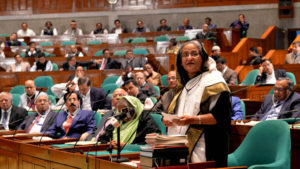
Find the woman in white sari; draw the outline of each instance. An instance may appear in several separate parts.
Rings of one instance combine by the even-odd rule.
[[[177,78],[179,83],[176,93],[168,109],[168,113],[172,114],[176,114],[180,117],[178,121],[168,121],[163,119],[163,123],[168,127],[168,135],[181,134],[186,134],[188,137],[188,144],[190,153],[189,158],[190,162],[215,161],[218,167],[227,166],[227,159],[229,136],[230,128],[231,110],[230,92],[220,72],[217,71],[215,61],[211,58],[209,58],[202,45],[197,41],[189,41],[182,46],[177,56],[176,61]]]

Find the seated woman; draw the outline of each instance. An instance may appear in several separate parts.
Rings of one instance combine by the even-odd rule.
[[[126,144],[146,144],[145,139],[146,134],[153,133],[160,133],[160,130],[156,124],[151,116],[147,112],[143,112],[144,107],[140,100],[135,97],[131,96],[123,96],[117,104],[116,115],[121,115],[119,114],[125,113],[126,115],[125,119],[124,119],[120,126],[120,134],[121,146],[124,146]],[[102,143],[106,143],[110,140],[109,136],[112,136],[112,143],[114,147],[116,147],[117,133],[117,127],[111,131],[106,130],[106,134],[102,136],[102,131],[96,133],[94,138],[91,140],[98,139]]]

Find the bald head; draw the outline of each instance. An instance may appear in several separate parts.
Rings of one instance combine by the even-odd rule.
[[[118,102],[119,101],[121,96],[125,96],[129,94],[125,91],[125,90],[121,88],[117,88],[113,93],[112,99],[112,103],[113,107],[116,107]]]
[[[25,91],[28,96],[33,96],[34,95],[36,91],[36,87],[34,81],[32,80],[29,80],[25,81]]]

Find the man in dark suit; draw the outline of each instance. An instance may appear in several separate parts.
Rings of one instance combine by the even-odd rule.
[[[237,84],[237,75],[235,71],[227,67],[226,63],[226,59],[224,58],[219,58],[218,60],[217,58],[216,65],[218,70],[222,73],[223,77],[228,85],[233,85]]]
[[[25,119],[18,128],[18,130],[24,130],[28,133],[42,133],[46,131],[53,123],[56,118],[57,113],[52,111],[51,112],[49,99],[47,95],[48,94],[43,93],[39,95],[36,100],[36,112],[26,117]]]
[[[79,106],[81,103],[81,98],[80,97],[77,93],[74,92],[70,93],[66,93],[64,96],[64,100],[66,104],[67,110],[68,111],[61,112],[58,114],[53,125],[49,128],[48,132],[50,137],[55,138],[76,138],[82,140],[86,139],[89,135],[90,134],[92,133],[96,126],[96,122],[94,118],[94,112],[89,110],[81,110],[80,111]]]
[[[1,121],[0,121],[3,127],[7,130],[13,130],[17,129],[17,125],[18,127],[23,121],[27,115],[27,111],[24,109],[23,108],[12,105],[12,95],[9,93],[5,92],[1,92],[0,95],[0,113]]]
[[[82,62],[76,61],[76,57],[74,56],[68,56],[67,59],[67,61],[63,63],[62,68],[60,68],[61,72],[63,70],[75,70],[77,66],[81,66],[85,67],[86,65],[86,67],[91,65],[95,63],[98,64],[102,61],[100,59],[84,62]]]
[[[137,82],[131,79],[127,81],[126,80],[124,86],[127,93],[131,96],[137,97],[144,105],[146,99],[147,99],[148,96],[144,93],[142,91],[138,86]]]
[[[275,85],[273,89],[274,90],[274,94],[270,95],[267,96],[264,101],[259,110],[255,115],[253,118],[258,119],[261,121],[266,120],[277,119],[294,118],[299,117],[300,111],[300,95],[297,93],[293,91],[294,84],[292,80],[285,77],[286,78],[280,78],[277,80]],[[288,112],[291,111],[293,112]]]
[[[202,31],[196,34],[196,39],[205,39],[209,40],[213,38],[214,38],[214,33],[212,32],[208,29],[208,25],[207,24],[203,24],[202,29]]]
[[[100,88],[91,87],[91,82],[89,78],[87,77],[81,77],[83,78],[79,78],[78,83],[79,90],[79,94],[82,98],[83,105],[82,105],[81,109],[86,110],[91,110],[96,111],[99,109],[111,109],[111,101],[108,97],[104,97],[106,96],[104,89]]]
[[[259,67],[259,71],[257,76],[255,84],[275,84],[277,79],[280,77],[286,77],[286,71],[282,69],[276,69],[274,70],[273,66],[270,60],[266,59],[265,58],[262,62],[261,66]]]
[[[104,59],[103,57],[101,64],[97,64],[96,68],[100,70],[113,69],[120,69],[121,65],[120,67],[120,63],[111,58],[110,52],[109,49],[104,49],[103,52]]]
[[[147,62],[146,58],[144,57],[134,57],[133,52],[133,51],[129,49],[129,50],[126,51],[126,53],[125,58],[121,60],[122,69],[126,69],[124,68],[128,65],[131,65],[132,69],[139,68],[143,68],[143,67]]]
[[[152,84],[150,84],[146,82],[146,78],[145,74],[141,72],[137,72],[135,75],[135,81],[137,82],[139,89],[140,87],[141,92],[145,94],[149,97],[157,97],[158,95],[155,89]]]

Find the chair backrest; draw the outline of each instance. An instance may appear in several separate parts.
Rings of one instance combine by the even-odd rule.
[[[133,49],[133,54],[136,55],[148,55],[149,53],[146,49],[142,48],[135,48],[137,49]]]
[[[109,94],[112,94],[113,93],[115,89],[120,88],[117,84],[113,83],[108,83],[110,84],[103,84],[100,86],[104,89],[105,93],[109,91],[110,90]]]
[[[169,41],[169,38],[166,36],[159,36],[155,38],[154,41],[154,42],[163,41]]]
[[[53,67],[52,70],[53,71],[58,71],[59,69],[57,64],[52,62]]]
[[[101,86],[105,84],[112,84],[110,83],[115,84],[116,84],[117,79],[118,81],[119,76],[118,76],[112,75],[114,76],[110,76],[106,77],[101,85]]]
[[[270,166],[274,166],[270,168],[282,168],[289,169],[290,167],[291,140],[290,137],[290,129],[287,123],[283,121],[279,120],[269,120],[258,123],[250,130],[245,138],[241,144],[233,153],[228,156],[228,166],[247,166],[251,168],[258,165],[261,166],[257,168],[269,168]]]
[[[91,41],[87,43],[89,44],[87,45],[91,45],[102,44],[102,42],[98,41]]]
[[[241,106],[243,111],[243,119],[245,119],[246,115],[246,109],[244,101],[240,99]]]
[[[126,50],[117,50],[119,51],[115,51],[113,54],[113,55],[118,56],[122,56],[126,55]]]
[[[94,115],[94,117],[96,121],[96,126],[98,126],[99,125],[102,118],[102,115],[99,113],[97,111]]]
[[[16,106],[18,106],[20,101],[20,94],[17,94],[13,93],[12,96],[12,104]]]
[[[23,58],[25,58],[25,53],[20,53],[20,56]]]
[[[0,34],[0,37],[10,37],[10,34]]]
[[[168,86],[167,79],[167,74],[163,75],[161,77],[162,86]]]
[[[159,114],[150,113],[150,114],[161,131],[161,132],[163,135],[167,135],[166,128],[163,124],[161,118],[162,120],[162,116]]]
[[[295,75],[291,72],[286,72],[287,77],[292,80],[293,80],[294,84],[295,86],[296,84],[296,79]]]
[[[10,91],[11,94],[18,94],[23,95],[21,94],[25,93],[25,89],[24,85],[17,85],[13,87]]]
[[[131,41],[131,43],[145,43],[146,41],[146,39],[142,37],[138,37],[140,38],[136,38]]]
[[[155,89],[158,97],[160,97],[160,88],[157,86],[153,86]]]
[[[51,42],[43,42],[39,43],[39,46],[53,46],[53,43]]]
[[[36,77],[34,80],[36,87],[45,87],[49,88],[53,86],[53,80],[51,76],[38,76],[40,77]]]
[[[103,51],[102,50],[98,50],[94,55],[95,56],[102,56],[103,55]]]
[[[72,41],[62,41],[61,44],[61,46],[71,45],[75,45],[76,43]]]
[[[178,36],[176,39],[176,41],[189,41],[191,39],[189,37],[185,36]]]
[[[48,95],[49,101],[50,99],[51,104],[56,105],[56,97],[52,95]]]
[[[242,85],[254,85],[256,80],[256,78],[258,74],[258,69],[253,69],[255,70],[251,70],[247,75],[241,84]]]
[[[47,52],[44,52],[45,57],[55,57],[57,55],[55,54],[51,54]]]

